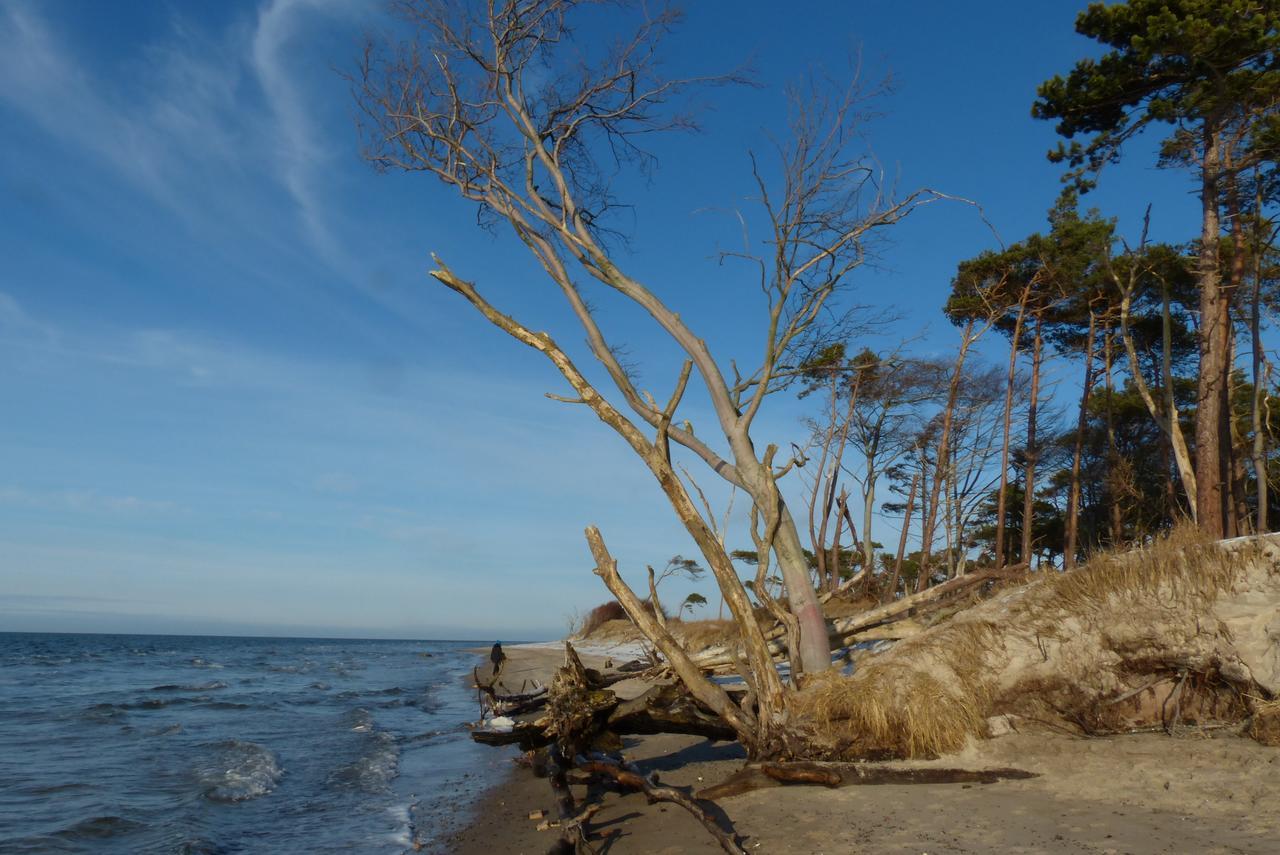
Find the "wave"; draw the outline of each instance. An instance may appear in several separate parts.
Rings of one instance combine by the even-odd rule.
[[[254,705],[239,702],[209,700],[202,704],[202,708],[213,710],[242,710],[254,708]]]
[[[182,684],[168,684],[151,687],[150,691],[157,692],[198,691],[210,691],[220,689],[227,688],[228,684],[223,681],[216,680],[198,684],[180,685]]]
[[[147,698],[131,704],[123,704],[117,705],[120,709],[129,710],[144,710],[163,709],[170,706],[211,702],[213,698],[209,694],[189,697],[153,698]]]
[[[372,730],[373,724],[373,718],[370,712],[366,709],[358,707],[347,712],[341,717],[340,721],[353,732],[368,732]]]
[[[228,740],[214,745],[215,751],[207,760],[196,767],[195,774],[202,787],[202,795],[207,799],[218,802],[237,802],[257,798],[272,791],[283,776],[284,772],[276,755],[262,744],[238,740]]]
[[[92,786],[84,782],[71,782],[67,783],[62,783],[33,787],[24,790],[32,795],[44,797],[75,791],[90,790]]]
[[[386,792],[398,773],[399,759],[399,749],[394,736],[384,731],[370,731],[367,736],[363,752],[355,761],[334,771],[330,776],[330,783],[338,787],[356,789],[371,793]]]
[[[81,714],[82,718],[90,721],[102,723],[113,723],[126,715],[124,708],[110,703],[97,703],[83,710]]]
[[[89,818],[77,822],[57,832],[55,836],[68,840],[84,840],[103,839],[129,833],[146,827],[141,823],[118,816],[110,815]]]

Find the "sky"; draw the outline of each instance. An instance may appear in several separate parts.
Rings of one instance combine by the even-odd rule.
[[[349,80],[364,38],[394,31],[382,5],[358,0],[248,0],[220,3],[0,0],[0,538],[0,630],[532,639],[561,635],[572,616],[606,599],[581,533],[599,524],[628,579],[693,548],[642,465],[590,412],[543,397],[566,389],[551,367],[501,333],[426,275],[433,251],[501,307],[576,348],[581,336],[509,231],[478,229],[474,209],[423,174],[378,174],[362,161]],[[743,242],[735,212],[753,206],[749,156],[785,130],[785,87],[815,72],[840,78],[857,59],[864,81],[893,80],[864,135],[887,180],[903,190],[926,186],[976,203],[936,203],[897,227],[873,267],[857,271],[855,301],[893,310],[901,319],[868,345],[883,348],[909,336],[919,352],[953,354],[957,336],[938,312],[958,261],[1040,229],[1058,190],[1058,170],[1043,155],[1057,140],[1050,125],[1029,117],[1036,85],[1092,51],[1071,27],[1084,2],[709,2],[691,3],[665,54],[673,72],[711,75],[747,65],[756,86],[712,89],[699,97],[701,132],[654,140],[657,167],[649,177],[619,175],[616,190],[632,205],[617,222],[631,237],[620,263],[664,297],[721,356],[751,360],[760,334],[748,271],[716,263],[716,252]],[[1198,204],[1188,174],[1156,169],[1151,141],[1141,141],[1088,200],[1132,234],[1149,202],[1155,239],[1185,240],[1196,233]],[[680,362],[643,317],[598,294],[605,329],[628,347],[644,388],[668,395]],[[760,442],[799,440],[802,405],[782,398],[767,405],[759,425]],[[617,21],[597,12],[579,37],[604,36]],[[692,396],[686,416],[710,429],[705,403]],[[746,540],[740,499],[729,538]],[[702,480],[717,508],[728,495]]]

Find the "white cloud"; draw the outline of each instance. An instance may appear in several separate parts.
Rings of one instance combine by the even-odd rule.
[[[348,11],[349,4],[343,0],[273,0],[261,10],[251,46],[251,63],[275,121],[278,141],[272,156],[297,207],[309,239],[330,265],[349,274],[354,271],[354,264],[332,233],[318,179],[332,155],[320,141],[324,134],[312,117],[315,110],[299,83],[290,73],[287,60],[289,43],[298,37],[304,17],[318,12],[332,14]]]

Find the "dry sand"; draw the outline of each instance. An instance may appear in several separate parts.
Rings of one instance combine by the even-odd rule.
[[[832,791],[808,786],[760,790],[719,803],[751,853],[1027,853],[1050,852],[1147,853],[1280,853],[1280,750],[1227,734],[1172,738],[1159,733],[1091,740],[1046,733],[1014,734],[972,745],[961,754],[918,765],[963,767],[1012,766],[1039,773],[1038,779],[982,785],[851,786]],[[539,809],[555,815],[548,782],[514,767],[512,775],[485,797],[474,824],[446,839],[444,851],[468,855],[546,852],[556,832],[538,832],[528,813]],[[700,826],[676,806],[648,806],[641,796],[610,794],[591,824],[602,853],[685,853],[721,851]],[[737,745],[671,735],[627,739],[625,754],[645,771],[656,771],[664,783],[698,788],[720,782],[740,766],[743,757]],[[509,648],[504,681],[514,691],[524,678],[547,682],[563,656],[553,648]],[[644,684],[618,683],[619,693],[638,694]],[[604,657],[583,655],[586,664],[599,667]]]

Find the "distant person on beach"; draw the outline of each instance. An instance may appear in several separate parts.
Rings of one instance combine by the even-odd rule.
[[[492,646],[490,658],[493,665],[493,675],[496,677],[507,657],[502,649],[500,640]]]

